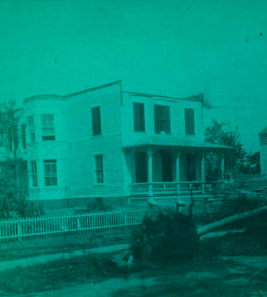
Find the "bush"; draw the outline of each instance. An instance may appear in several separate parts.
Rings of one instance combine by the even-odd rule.
[[[148,212],[143,220],[142,225],[133,232],[133,240],[131,248],[134,258],[135,259],[148,264],[161,265],[169,264],[176,261],[182,261],[194,257],[198,251],[199,245],[199,238],[197,234],[196,227],[194,223],[189,216],[172,211],[165,211],[159,208],[154,209]]]

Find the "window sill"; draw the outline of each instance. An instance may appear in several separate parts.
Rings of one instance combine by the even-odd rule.
[[[103,188],[107,185],[104,183],[94,183],[93,186],[96,187],[103,187]]]

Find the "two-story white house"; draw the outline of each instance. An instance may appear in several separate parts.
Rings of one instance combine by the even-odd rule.
[[[224,152],[226,147],[211,144],[204,142],[203,113],[203,94],[181,99],[177,98],[132,92],[122,90],[121,82],[117,81],[109,84],[64,96],[37,96],[25,99],[24,108],[28,123],[27,144],[28,167],[30,174],[30,199],[42,202],[50,201],[50,205],[64,204],[70,206],[87,205],[90,198],[103,198],[107,204],[125,205],[132,201],[162,198],[166,199],[188,194],[188,184],[194,184],[203,194],[211,189],[211,184],[205,185],[205,154],[214,150],[221,155],[221,163],[222,181],[224,176]]]

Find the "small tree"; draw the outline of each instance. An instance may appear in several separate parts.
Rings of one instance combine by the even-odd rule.
[[[205,141],[211,143],[233,147],[233,150],[227,150],[225,154],[225,169],[233,169],[235,172],[239,170],[238,168],[241,161],[242,162],[246,154],[244,150],[240,141],[240,136],[238,130],[238,126],[234,131],[230,128],[228,124],[224,122],[220,122],[214,119],[212,121],[212,125],[205,129]],[[220,156],[215,153],[208,153],[206,159],[206,173],[208,181],[216,180],[220,174]]]
[[[19,159],[17,155],[18,149],[18,127],[20,119],[20,114],[21,110],[17,108],[14,101],[10,101],[7,103],[0,104],[0,124],[1,146],[4,147],[7,153],[5,159],[0,164],[0,217],[5,218],[16,216],[30,216],[38,213],[33,204],[26,200],[28,194],[24,191],[21,191],[21,186],[19,180],[19,165],[23,160]]]

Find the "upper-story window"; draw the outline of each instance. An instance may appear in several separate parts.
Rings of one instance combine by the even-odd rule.
[[[54,119],[54,115],[52,114],[43,114],[42,116],[41,114],[42,128],[42,140],[55,140],[55,134]]]
[[[194,113],[194,109],[185,108],[185,134],[188,135],[195,135],[195,126]]]
[[[57,163],[56,159],[51,159],[49,160],[44,160],[44,174],[45,186],[57,186]]]
[[[93,108],[92,109],[92,134],[95,135],[101,135],[101,118],[100,107],[95,107]]]
[[[35,134],[34,121],[34,117],[32,116],[28,116],[28,120],[29,134],[30,142],[35,142]]]
[[[134,131],[137,132],[145,132],[145,119],[144,108],[144,104],[142,103],[133,103],[133,107],[134,125]]]
[[[154,115],[155,129],[155,133],[158,134],[169,134],[171,133],[170,120],[170,107],[168,106],[154,105]]]
[[[25,149],[26,147],[26,124],[22,124],[21,127],[21,136],[22,148]]]

